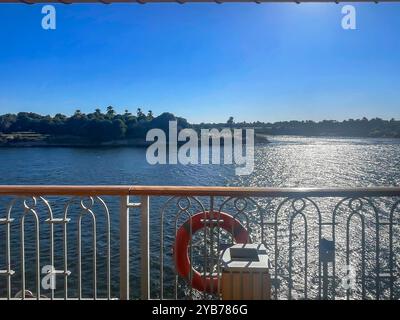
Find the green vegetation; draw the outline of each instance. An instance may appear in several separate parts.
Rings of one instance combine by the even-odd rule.
[[[35,113],[23,112],[16,114],[6,114],[0,116],[0,145],[11,145],[15,144],[24,145],[90,145],[105,144],[117,141],[124,141],[124,145],[142,144],[149,129],[158,128],[168,132],[169,121],[178,120],[178,129],[190,127],[197,129],[218,128],[255,128],[258,135],[290,135],[313,136],[338,136],[361,137],[393,137],[400,138],[400,121],[394,119],[388,120],[383,120],[379,118],[338,121],[326,120],[318,122],[310,121],[290,121],[271,123],[255,122],[251,123],[237,122],[231,117],[224,123],[204,123],[192,125],[183,118],[176,117],[170,113],[164,113],[155,117],[151,111],[145,112],[138,108],[135,116],[127,110],[122,114],[117,114],[112,106],[108,106],[104,114],[99,108],[92,113],[86,114],[77,109],[71,117],[61,114],[43,116]]]
[[[197,128],[220,128],[224,127],[239,128],[249,127],[250,128],[255,128],[257,133],[269,135],[288,135],[311,136],[331,136],[354,137],[383,137],[400,138],[400,121],[395,119],[385,120],[378,118],[369,119],[365,118],[355,120],[351,119],[342,121],[328,120],[324,120],[319,122],[309,121],[287,121],[271,123],[255,122],[250,123],[242,122],[234,122],[231,116],[226,123],[216,123],[208,124],[202,123],[194,126]]]
[[[0,116],[0,143],[9,142],[13,141],[18,142],[29,140],[29,136],[33,133],[41,135],[42,139],[46,138],[55,141],[65,143],[69,141],[81,141],[94,144],[110,141],[126,139],[145,139],[147,131],[153,128],[158,128],[168,131],[168,127],[169,121],[178,120],[178,128],[187,128],[189,125],[185,119],[177,117],[170,113],[164,113],[157,117],[154,117],[152,111],[145,113],[138,107],[136,115],[131,114],[127,109],[124,114],[117,114],[112,106],[109,106],[104,114],[100,109],[96,109],[93,113],[85,114],[77,109],[73,115],[69,117],[62,114],[57,114],[53,117],[48,115],[44,116],[35,113],[25,112],[21,112],[17,114],[6,114]]]

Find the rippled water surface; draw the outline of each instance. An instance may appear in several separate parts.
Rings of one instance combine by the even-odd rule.
[[[255,170],[251,175],[239,178],[235,176],[234,169],[232,165],[166,165],[152,166],[146,163],[145,149],[135,148],[107,149],[51,148],[0,149],[0,184],[127,184],[150,185],[215,185],[219,186],[230,185],[284,187],[292,186],[334,187],[379,186],[391,186],[400,184],[400,141],[396,139],[361,139],[282,137],[273,137],[270,144],[256,146],[255,157]]]

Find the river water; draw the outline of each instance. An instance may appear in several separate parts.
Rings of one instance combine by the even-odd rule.
[[[112,148],[108,149],[82,148],[0,148],[0,184],[126,184],[149,185],[194,185],[219,186],[238,185],[242,186],[299,187],[341,187],[394,186],[400,184],[400,139],[392,139],[304,138],[300,137],[279,136],[271,138],[271,144],[255,146],[255,168],[253,173],[244,177],[236,177],[233,165],[164,165],[152,166],[147,163],[144,148]]]

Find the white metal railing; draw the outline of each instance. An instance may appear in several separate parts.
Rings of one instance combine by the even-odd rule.
[[[220,274],[220,252],[235,241],[219,227],[219,215],[225,211],[238,220],[249,230],[253,242],[262,242],[268,249],[271,261],[272,297],[276,299],[325,299],[346,298],[399,299],[400,295],[398,260],[400,256],[400,188],[316,189],[296,188],[292,189],[212,187],[111,186],[0,186],[0,233],[5,245],[0,247],[0,299],[110,299],[219,298],[218,294],[199,293],[190,286],[190,279],[183,280],[176,274],[171,250],[178,227],[197,213],[211,212],[217,222],[209,224],[199,236],[191,234],[190,257],[193,264],[206,277],[212,274]],[[344,293],[339,290],[342,281],[339,268],[353,261],[358,273],[354,289]],[[53,288],[43,288],[43,279],[47,276],[55,278],[58,285]],[[47,264],[53,268],[42,271]],[[136,284],[130,288],[130,283],[136,280]]]

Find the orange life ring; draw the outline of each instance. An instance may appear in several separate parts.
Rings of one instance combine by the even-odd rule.
[[[219,226],[220,227],[228,232],[233,233],[233,237],[237,243],[245,243],[250,242],[248,232],[244,226],[236,219],[230,215],[222,212],[215,212],[212,216],[209,211],[208,211],[195,214],[189,219],[178,229],[173,249],[173,252],[177,273],[182,277],[188,281],[190,281],[190,272],[192,268],[192,277],[191,284],[193,288],[201,291],[205,291],[209,293],[215,293],[219,292],[218,285],[218,277],[206,277],[191,267],[188,249],[191,239],[191,235],[192,234],[205,227],[204,219],[220,219]],[[190,226],[192,231],[190,234]]]

